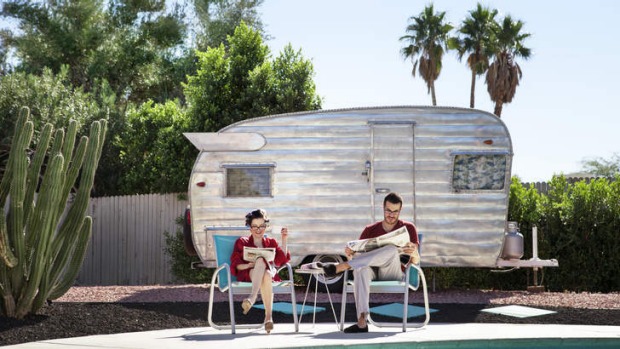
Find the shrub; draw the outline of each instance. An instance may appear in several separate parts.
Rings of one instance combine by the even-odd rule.
[[[548,270],[548,287],[552,290],[560,291],[567,290],[576,291],[607,292],[620,290],[620,257],[618,253],[620,246],[619,232],[620,228],[620,183],[617,176],[614,181],[604,178],[578,182],[570,186],[564,177],[554,177],[551,183],[551,190],[542,202],[545,219],[543,226],[546,232],[545,243],[550,256],[557,256],[560,267]]]
[[[192,269],[190,265],[194,262],[200,262],[200,259],[196,256],[190,256],[186,253],[184,245],[184,239],[182,229],[183,221],[183,217],[181,216],[176,219],[178,227],[174,235],[168,232],[164,232],[166,245],[165,249],[165,253],[171,257],[171,270],[173,275],[179,280],[184,282],[193,284],[210,283],[212,274],[215,269],[207,269],[203,268],[197,269]]]

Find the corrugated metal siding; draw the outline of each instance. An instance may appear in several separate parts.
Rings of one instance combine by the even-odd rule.
[[[501,250],[507,209],[507,199],[510,177],[512,147],[508,131],[500,120],[484,113],[478,113],[465,110],[446,110],[439,116],[418,121],[416,128],[416,223],[419,230],[424,233],[423,250],[424,260],[428,266],[493,266]],[[508,156],[508,171],[505,184],[507,188],[503,192],[491,191],[472,193],[456,193],[452,192],[453,158],[454,152],[505,152]],[[490,145],[483,143],[489,139],[494,142]]]
[[[212,226],[243,226],[243,217],[251,208],[260,207],[268,210],[275,225],[289,226],[289,248],[297,254],[312,253],[342,254],[345,241],[357,238],[363,227],[371,221],[372,187],[361,174],[366,160],[371,158],[371,132],[373,123],[414,122],[415,223],[424,235],[423,262],[428,266],[493,266],[501,248],[507,207],[507,192],[509,187],[512,149],[509,133],[501,120],[490,114],[470,109],[398,107],[325,111],[265,117],[247,120],[230,126],[220,132],[255,132],[263,135],[268,143],[259,151],[202,153],[196,163],[189,183],[194,222],[194,233],[200,254],[208,259],[209,238],[203,229]],[[477,152],[502,152],[508,155],[506,190],[481,193],[454,193],[451,186],[454,151]],[[224,170],[221,163],[275,163],[273,197],[244,199],[223,197]],[[190,184],[205,180],[207,187],[193,189]],[[399,178],[391,181],[396,186],[414,178]],[[395,144],[391,158],[396,158],[400,150]],[[494,142],[490,145],[483,142],[489,139]],[[386,166],[385,162],[372,165]]]
[[[169,257],[164,253],[165,243],[164,231],[174,233],[177,229],[176,220],[183,212],[188,203],[186,200],[178,200],[178,194],[169,194],[163,195],[152,194],[146,195],[92,198],[90,205],[90,214],[93,218],[93,227],[92,236],[82,268],[76,282],[81,285],[148,285],[173,283],[174,279],[170,271]]]

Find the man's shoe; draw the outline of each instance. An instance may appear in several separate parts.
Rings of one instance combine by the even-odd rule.
[[[322,267],[324,274],[329,277],[333,277],[333,276],[337,275],[336,268],[336,264],[332,263],[322,263],[321,267]]]
[[[364,327],[360,327],[356,324],[353,325],[344,329],[344,333],[367,333],[368,331],[368,326]]]

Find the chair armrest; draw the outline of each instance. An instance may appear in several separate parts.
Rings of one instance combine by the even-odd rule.
[[[410,262],[406,264],[405,273],[405,281],[410,289],[414,290],[414,291],[418,289],[420,282],[420,276],[424,277],[424,274],[419,264],[415,264]]]
[[[212,275],[211,282],[211,290],[217,284],[218,289],[222,292],[224,292],[230,287],[231,277],[230,267],[228,263],[224,263],[219,266],[215,270]],[[228,280],[227,284],[225,287],[221,287],[219,281],[219,279],[217,283],[216,282],[217,277],[218,279],[219,273],[224,270],[225,270]]]
[[[276,272],[279,274],[282,270],[286,269],[288,274],[288,278],[287,280],[292,282],[294,280],[294,276],[292,266],[289,264],[291,263],[286,263],[276,269]]]

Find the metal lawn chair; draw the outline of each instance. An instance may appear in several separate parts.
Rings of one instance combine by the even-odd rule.
[[[240,237],[236,236],[214,235],[213,237],[216,260],[217,267],[212,277],[210,288],[208,314],[208,322],[211,327],[219,330],[226,329],[230,329],[232,334],[236,334],[236,328],[245,329],[258,329],[265,325],[261,323],[255,324],[236,324],[234,309],[233,295],[243,294],[244,295],[251,294],[252,286],[251,282],[240,282],[230,273],[230,258],[233,251],[235,242]],[[292,312],[295,328],[295,332],[299,332],[296,301],[292,268],[288,263],[281,267],[278,271],[287,268],[288,274],[288,279],[278,282],[273,282],[273,294],[290,294],[291,298]],[[217,324],[212,320],[215,285],[222,292],[228,292],[228,297],[230,320],[230,325],[223,325]]]
[[[428,298],[427,286],[424,274],[419,265],[409,263],[406,265],[404,281],[372,281],[370,285],[370,294],[375,293],[394,293],[403,294],[403,315],[402,322],[382,322],[374,321],[368,313],[368,322],[373,325],[379,327],[402,327],[402,331],[406,332],[407,328],[421,328],[427,325],[430,320],[430,314]],[[408,321],[409,290],[418,291],[421,282],[422,288],[425,312],[425,321],[412,323]],[[344,328],[345,316],[347,301],[347,295],[354,292],[354,280],[348,280],[348,270],[344,272],[344,281],[341,306],[341,316],[339,326],[341,332]],[[419,238],[421,242],[421,236]]]

